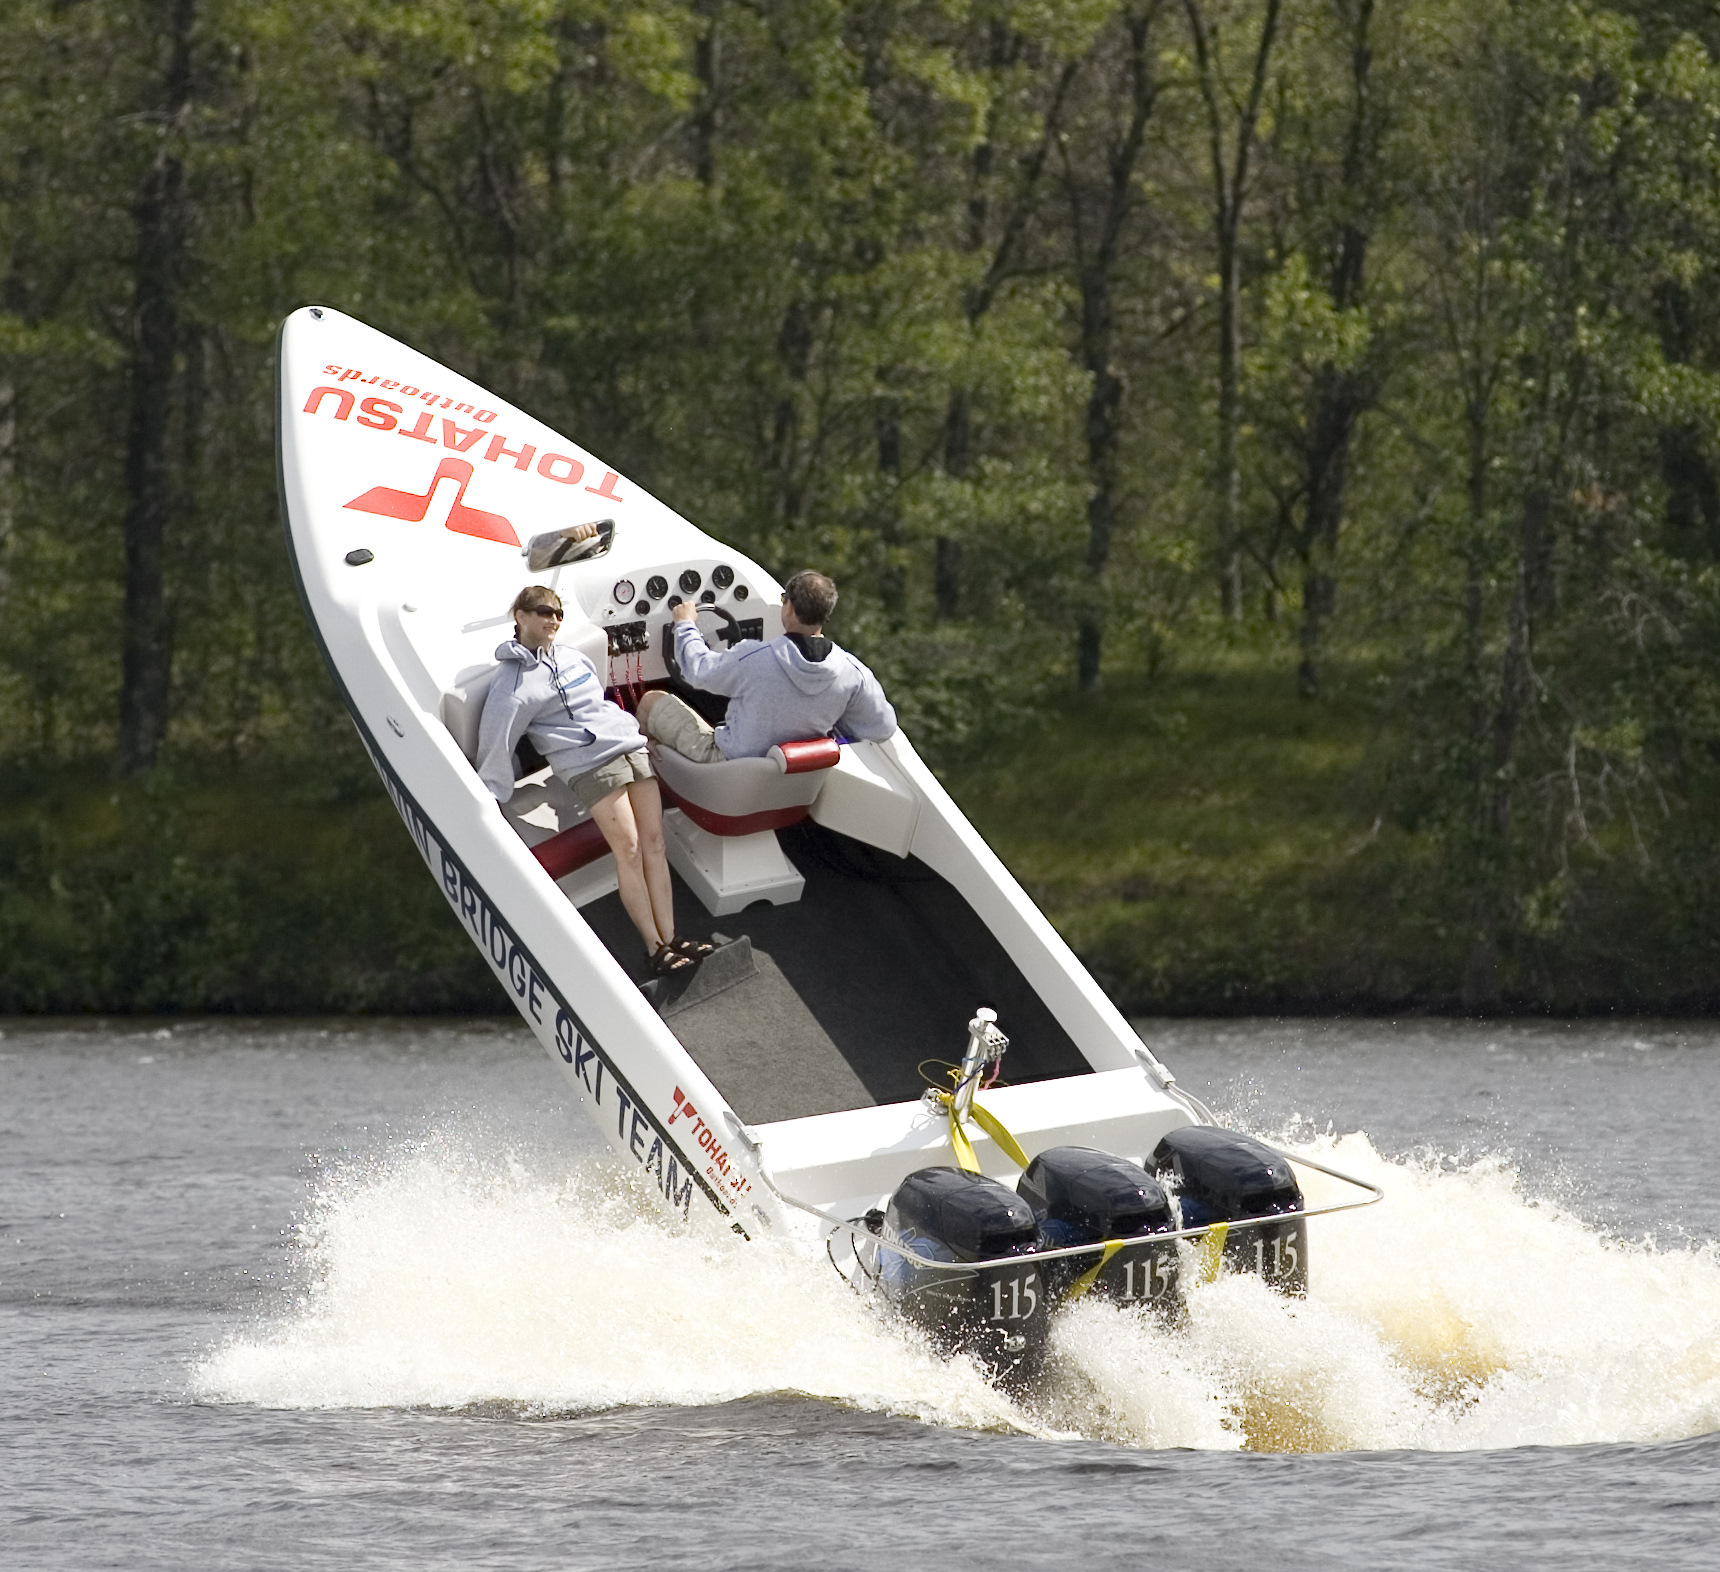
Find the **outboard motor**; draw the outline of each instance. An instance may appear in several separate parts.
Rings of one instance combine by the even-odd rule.
[[[1209,1126],[1186,1126],[1167,1133],[1155,1150],[1151,1163],[1177,1196],[1184,1229],[1254,1218],[1300,1215],[1304,1208],[1303,1198],[1289,1161],[1259,1141],[1238,1133]],[[1276,1289],[1299,1296],[1307,1293],[1308,1255],[1305,1223],[1297,1216],[1293,1220],[1227,1232],[1221,1258],[1234,1269],[1254,1270]]]
[[[1017,1190],[1039,1220],[1044,1247],[1054,1248],[1136,1238],[1175,1231],[1177,1224],[1162,1186],[1145,1168],[1125,1158],[1086,1147],[1061,1146],[1038,1153],[1018,1182]],[[1154,1244],[1126,1244],[1108,1257],[1067,1257],[1045,1262],[1044,1271],[1055,1297],[1072,1291],[1093,1292],[1126,1304],[1144,1304],[1170,1319],[1180,1315],[1179,1258],[1174,1238]]]
[[[1050,1297],[1034,1256],[1040,1229],[1031,1206],[997,1180],[948,1167],[929,1167],[910,1174],[899,1186],[885,1211],[882,1240],[910,1253],[879,1247],[879,1277],[886,1296],[914,1321],[928,1330],[943,1350],[968,1354],[1006,1385],[1033,1377],[1043,1358],[1050,1317]],[[1023,1257],[1020,1261],[970,1272],[939,1270],[916,1265],[914,1257],[943,1262],[970,1262],[1002,1257]]]

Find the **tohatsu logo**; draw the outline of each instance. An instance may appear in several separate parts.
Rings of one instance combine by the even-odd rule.
[[[691,1120],[694,1128],[693,1138],[708,1158],[706,1173],[723,1181],[735,1195],[743,1194],[751,1188],[750,1182],[741,1173],[712,1129],[706,1123],[682,1089],[677,1085],[673,1091],[675,1110],[669,1117],[667,1125],[671,1128],[683,1117]]]
[[[465,495],[476,470],[475,460],[506,467],[563,485],[579,487],[587,472],[582,461],[568,454],[545,451],[482,425],[462,426],[458,419],[424,410],[409,420],[401,404],[375,396],[356,401],[352,391],[327,384],[312,390],[302,410],[307,415],[332,414],[332,418],[377,434],[391,433],[444,450],[423,493],[377,485],[344,505],[348,508],[411,522],[424,522],[444,484],[456,488],[444,526],[451,531],[518,547],[520,542],[509,517],[468,505]],[[617,472],[606,470],[598,484],[583,486],[584,491],[612,502],[622,502]],[[473,420],[495,419],[490,411],[477,411]],[[471,406],[453,406],[455,416]]]
[[[447,530],[517,546],[520,540],[506,516],[472,507],[463,501],[474,471],[472,464],[461,458],[443,457],[428,488],[421,494],[380,486],[374,487],[346,504],[346,508],[410,522],[422,522],[427,515],[438,487],[445,481],[456,482],[457,488],[445,522]]]

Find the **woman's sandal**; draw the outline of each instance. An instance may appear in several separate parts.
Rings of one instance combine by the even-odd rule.
[[[668,941],[669,947],[696,963],[714,953],[717,947],[715,944],[689,937],[679,937]]]
[[[654,976],[672,976],[691,969],[696,965],[696,961],[678,949],[673,940],[658,945],[650,956],[649,968]]]

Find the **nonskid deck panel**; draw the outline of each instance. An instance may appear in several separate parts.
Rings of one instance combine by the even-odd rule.
[[[808,821],[778,833],[781,846],[808,880],[800,901],[711,918],[677,876],[676,913],[681,932],[707,939],[714,932],[751,938],[757,975],[670,1019],[668,1024],[742,1118],[756,1124],[915,1099],[923,1088],[922,1060],[958,1060],[973,1009],[989,1003],[1011,1038],[1004,1079],[1015,1084],[1087,1073],[1091,1068],[984,924],[951,885],[919,861],[881,852]],[[616,959],[638,980],[645,978],[644,950],[613,894],[581,911]]]

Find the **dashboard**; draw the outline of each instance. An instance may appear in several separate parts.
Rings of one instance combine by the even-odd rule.
[[[764,639],[780,631],[780,613],[773,592],[748,582],[745,573],[726,561],[712,560],[641,566],[624,572],[615,567],[603,574],[594,562],[580,576],[580,603],[588,618],[605,632],[612,685],[656,681],[671,675],[665,659],[673,610],[688,601],[700,608],[698,624],[707,641],[719,649],[747,639]]]

